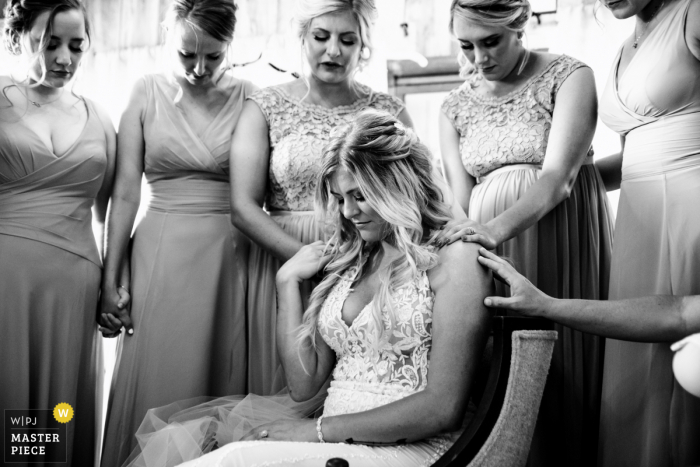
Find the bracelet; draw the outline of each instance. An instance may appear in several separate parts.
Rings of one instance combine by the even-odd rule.
[[[325,415],[321,415],[317,420],[316,425],[317,436],[320,443],[325,443],[323,436],[322,429],[322,420],[324,416]]]

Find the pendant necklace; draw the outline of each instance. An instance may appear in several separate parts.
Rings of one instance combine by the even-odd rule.
[[[639,42],[644,36],[649,29],[649,24],[653,21],[656,16],[661,10],[665,4],[665,0],[663,0],[653,13],[650,16],[649,21],[643,21],[647,26],[638,36],[637,34],[633,44],[633,48],[637,49]],[[635,34],[636,32],[636,24],[635,26]]]
[[[28,89],[26,93],[27,94],[23,93],[28,101],[30,103],[34,106],[38,108],[40,108],[43,106],[51,104],[57,101],[62,97],[64,90],[65,89],[63,89],[56,98],[50,101],[46,102],[38,102],[31,99],[30,100]]]

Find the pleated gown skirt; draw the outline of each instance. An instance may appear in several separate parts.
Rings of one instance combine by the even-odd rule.
[[[148,211],[134,233],[131,257],[132,318],[135,332],[133,336],[121,335],[118,350],[118,358],[111,389],[101,466],[121,466],[136,445],[135,435],[148,410],[182,400],[202,396],[220,397],[231,394],[243,394],[246,389],[246,362],[245,309],[247,238],[231,225],[228,203],[229,183],[203,180],[154,182],[152,201]]]
[[[97,329],[96,316],[101,274],[99,266],[75,254],[42,242],[15,236],[0,234],[0,376],[0,409],[52,409],[60,402],[69,403],[74,410],[74,418],[66,426],[68,438],[66,466],[93,466],[100,433],[97,428],[101,420],[101,385],[102,365],[101,342]],[[32,463],[26,465],[39,466],[44,464]]]

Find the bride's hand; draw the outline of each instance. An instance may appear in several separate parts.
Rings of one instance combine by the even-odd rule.
[[[317,241],[303,247],[281,267],[277,274],[277,281],[295,281],[299,282],[311,278],[324,268],[330,260],[331,256],[327,254],[326,245],[323,241]]]
[[[303,419],[301,420],[284,420],[268,423],[256,428],[243,437],[241,441],[254,440],[266,440],[283,441],[306,442],[318,442],[318,438],[316,430],[316,421],[309,419]]]
[[[470,219],[459,219],[448,222],[433,242],[439,247],[441,247],[459,240],[466,242],[478,243],[487,249],[491,250],[497,247],[500,243],[497,238],[496,232],[487,224],[481,224]]]

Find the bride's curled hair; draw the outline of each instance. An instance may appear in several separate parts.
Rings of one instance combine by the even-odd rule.
[[[353,267],[362,275],[369,255],[377,245],[366,244],[351,220],[345,218],[336,199],[330,192],[335,174],[342,168],[353,177],[367,203],[388,225],[383,240],[403,253],[381,272],[379,292],[371,304],[373,317],[379,329],[391,329],[394,319],[391,293],[402,285],[410,282],[417,273],[430,269],[437,264],[437,254],[428,244],[437,234],[437,230],[452,218],[449,206],[445,203],[442,190],[434,172],[431,155],[427,147],[419,141],[414,132],[388,113],[368,110],[358,114],[351,123],[339,129],[324,150],[322,166],[318,179],[315,210],[332,232],[327,246],[332,257],[325,270],[325,278],[311,295],[310,304],[304,315],[298,338],[299,345],[307,345],[307,337],[315,348],[316,325],[321,308],[327,296],[343,274]]]

